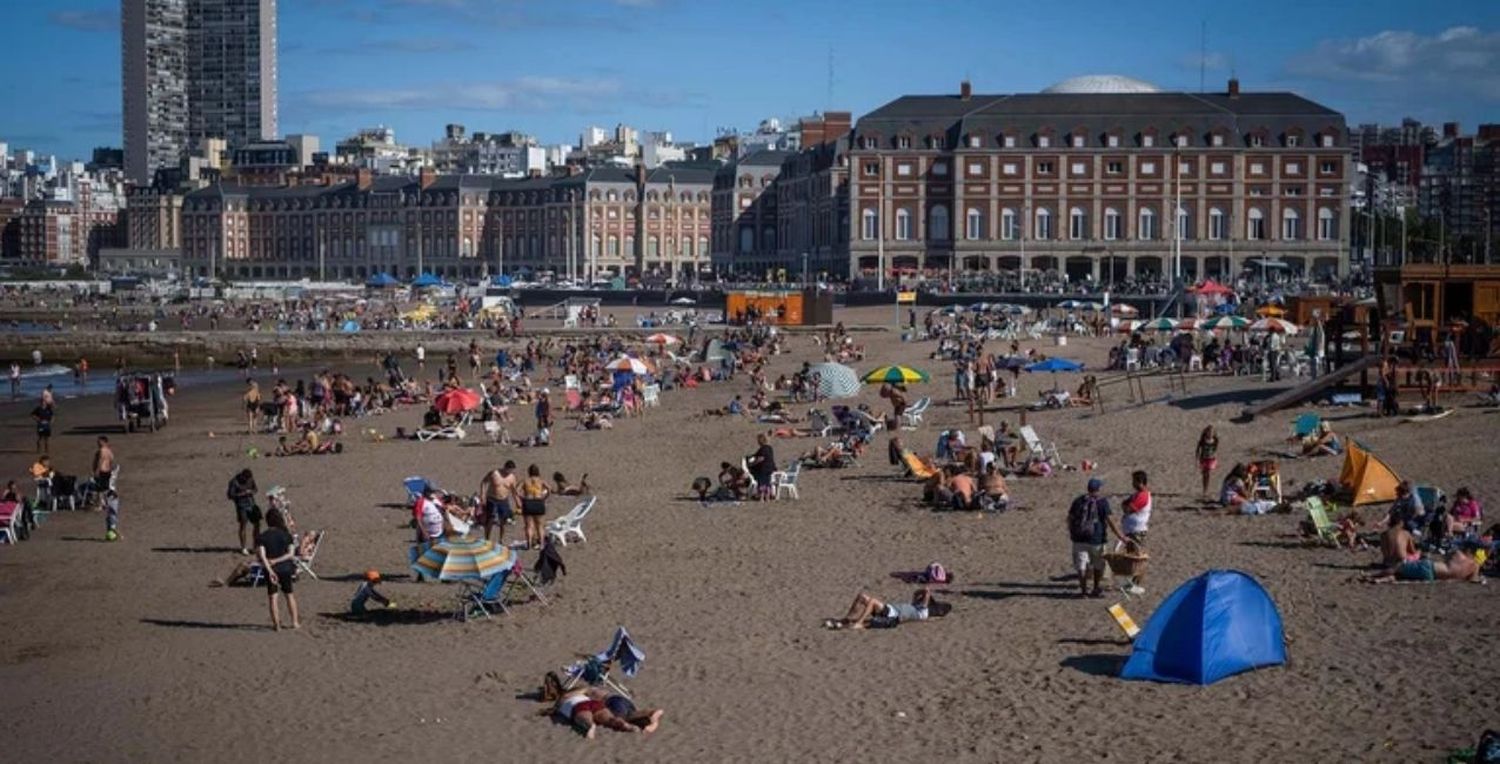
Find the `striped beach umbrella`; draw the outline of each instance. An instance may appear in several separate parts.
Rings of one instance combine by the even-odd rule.
[[[617,372],[624,371],[639,375],[644,375],[649,372],[649,368],[643,360],[638,358],[627,356],[622,356],[610,362],[604,366],[608,370]]]
[[[1221,315],[1208,318],[1197,323],[1197,328],[1202,331],[1227,330],[1243,330],[1249,328],[1251,322],[1242,316],[1234,315]]]
[[[1299,326],[1283,319],[1269,317],[1260,319],[1249,326],[1249,331],[1260,332],[1280,333],[1291,336],[1299,333]]]
[[[515,564],[517,558],[510,549],[485,539],[455,536],[447,536],[437,542],[426,547],[410,568],[426,578],[444,581],[483,580]]]
[[[677,344],[681,342],[679,338],[671,334],[665,333],[655,333],[645,338],[646,343],[661,345]]]
[[[1141,331],[1168,332],[1176,330],[1180,322],[1168,317],[1158,317],[1140,323],[1137,329]]]
[[[862,378],[865,383],[878,383],[906,384],[931,381],[928,373],[914,368],[900,365],[878,367],[867,374]]]
[[[844,365],[830,362],[813,365],[809,370],[809,374],[818,374],[818,389],[821,396],[827,398],[841,398],[852,397],[859,392],[860,382],[857,372],[853,369]]]

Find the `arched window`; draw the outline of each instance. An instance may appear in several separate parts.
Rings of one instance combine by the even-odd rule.
[[[610,235],[607,240],[607,253],[610,258],[618,258],[620,255],[620,244],[619,237],[614,235]]]
[[[1208,235],[1210,240],[1221,240],[1227,237],[1228,228],[1226,214],[1219,208],[1215,207],[1210,209],[1209,214],[1209,228]]]
[[[699,258],[708,253],[708,237],[699,237],[697,253]]]
[[[1282,234],[1281,238],[1284,240],[1297,240],[1301,238],[1300,216],[1293,208],[1285,208],[1283,211]]]
[[[985,237],[983,212],[976,208],[968,208],[966,215],[966,238],[969,240],[979,240]]]
[[[1152,240],[1157,238],[1157,226],[1156,215],[1153,209],[1144,208],[1139,211],[1138,234],[1139,240]]]
[[[1265,234],[1264,213],[1258,208],[1251,208],[1247,214],[1247,225],[1246,238],[1250,240],[1261,240],[1265,238]]]
[[[601,253],[601,237],[596,234],[591,237],[591,244],[590,255],[597,258]]]
[[[1015,210],[1010,208],[1006,208],[1002,210],[1002,223],[1001,238],[1004,240],[1014,240],[1020,238],[1020,229],[1019,218]]]
[[[762,231],[762,235],[761,246],[763,251],[772,251],[776,249],[776,242],[777,238],[776,229],[771,226],[765,226]]]
[[[1318,216],[1318,240],[1323,241],[1329,241],[1338,238],[1337,216],[1333,209],[1325,207],[1319,209]]]
[[[1072,207],[1069,213],[1069,234],[1071,239],[1077,240],[1089,238],[1088,223],[1087,217],[1083,209],[1078,207]]]
[[[754,251],[754,243],[755,233],[752,227],[747,226],[740,229],[740,244],[739,249],[741,253],[750,253]]]
[[[1049,240],[1053,238],[1053,226],[1052,215],[1049,209],[1045,208],[1039,208],[1036,213],[1035,217],[1034,232],[1034,238],[1040,240]]]
[[[660,249],[659,246],[659,238],[655,235],[648,236],[647,248],[647,257],[652,258],[658,258]]]
[[[911,239],[911,230],[912,220],[910,211],[903,208],[896,211],[896,218],[895,239],[900,240],[907,240]]]
[[[1173,235],[1179,240],[1187,240],[1193,238],[1190,216],[1185,208],[1178,207],[1176,213],[1176,229]]]
[[[928,230],[930,239],[937,241],[947,241],[950,237],[951,230],[948,209],[945,205],[938,204],[931,207]]]
[[[1121,237],[1122,219],[1118,210],[1114,208],[1106,208],[1104,212],[1104,226],[1103,237],[1107,240],[1116,240]]]
[[[877,212],[872,209],[865,209],[862,213],[862,239],[867,240],[873,240],[877,238],[878,234],[878,219]]]

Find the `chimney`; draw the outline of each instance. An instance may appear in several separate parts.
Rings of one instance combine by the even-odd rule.
[[[358,189],[362,191],[367,190],[373,185],[373,173],[367,168],[359,168],[356,173],[356,184]]]
[[[423,166],[419,172],[419,184],[421,189],[426,189],[431,186],[436,179],[436,173],[430,166]]]
[[[971,99],[972,93],[972,87],[970,82],[967,78],[961,81],[960,92],[960,96],[961,100],[967,101]]]
[[[1237,77],[1231,77],[1228,81],[1228,85],[1227,94],[1230,99],[1237,99],[1240,95],[1240,83]]]

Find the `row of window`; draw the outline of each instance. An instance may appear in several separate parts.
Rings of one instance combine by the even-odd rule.
[[[1138,240],[1155,240],[1162,237],[1156,212],[1148,207],[1139,210],[1135,236]],[[942,205],[934,205],[929,214],[929,239],[946,242],[950,234],[948,209]],[[1069,211],[1068,238],[1078,240],[1094,239],[1088,215],[1082,208],[1074,207]],[[986,215],[978,208],[969,208],[965,217],[964,237],[968,240],[988,239]],[[1334,209],[1319,208],[1316,233],[1317,240],[1330,241],[1338,238],[1338,217]],[[1035,213],[1031,239],[1050,240],[1056,237],[1052,210],[1040,207]],[[1207,237],[1210,241],[1228,239],[1229,216],[1217,207],[1209,209]],[[1304,238],[1301,215],[1293,208],[1284,208],[1280,240],[1299,240]],[[1001,211],[999,239],[1016,240],[1023,237],[1018,212],[1010,207]],[[1115,208],[1105,208],[1102,235],[1103,240],[1125,239],[1122,215]],[[895,212],[894,239],[903,242],[916,238],[913,213],[905,208]],[[1260,209],[1252,208],[1247,214],[1245,238],[1251,240],[1267,240],[1265,215]],[[862,240],[874,240],[880,235],[878,212],[866,208],[862,214]],[[1178,208],[1177,228],[1180,238],[1192,240],[1194,228],[1188,210]]]
[[[1118,148],[1126,142],[1119,133],[1106,133],[1096,137],[1096,142],[1091,144],[1088,134],[1079,130],[1055,142],[1052,133],[1044,130],[1025,138],[1025,144],[1035,148],[1049,148],[1055,145],[1076,148],[1101,147]],[[1023,142],[1016,134],[1001,134],[993,137],[971,134],[962,139],[960,145],[973,149],[989,147],[1015,148]],[[888,147],[903,150],[919,147],[934,150],[945,150],[949,148],[947,138],[943,136],[929,136],[919,141],[912,135],[897,135],[891,139]],[[1230,132],[1220,129],[1211,131],[1199,139],[1201,146],[1223,147],[1229,144]],[[1242,136],[1243,146],[1259,148],[1271,145],[1268,131],[1255,131]],[[1186,131],[1172,134],[1167,145],[1179,148],[1194,146],[1194,136]],[[1303,146],[1301,131],[1293,130],[1279,136],[1279,145],[1288,148]],[[1143,148],[1152,148],[1158,146],[1155,132],[1147,131],[1134,136],[1134,145]],[[861,149],[874,150],[882,148],[880,138],[874,135],[864,135],[859,138],[857,144]],[[1314,144],[1323,148],[1336,147],[1335,133],[1323,132],[1315,135]]]
[[[1069,166],[1071,178],[1093,178],[1093,163],[1074,161]],[[1033,174],[1038,176],[1053,175],[1057,172],[1056,162],[1049,160],[1037,160],[1033,166]],[[1120,176],[1125,174],[1125,163],[1119,159],[1104,162],[1104,175],[1109,176]],[[1322,176],[1335,176],[1341,171],[1338,161],[1325,160],[1319,163],[1318,173]],[[1137,160],[1138,175],[1153,176],[1159,171],[1155,160]],[[1225,161],[1211,161],[1209,165],[1209,176],[1227,177],[1231,172]],[[986,162],[972,161],[967,164],[967,177],[973,178],[986,176]],[[1194,160],[1180,160],[1176,177],[1194,177],[1196,167]],[[1253,160],[1247,164],[1246,173],[1251,176],[1265,176],[1268,172],[1268,164]],[[913,177],[916,172],[915,164],[908,162],[898,162],[895,166],[896,177]],[[946,161],[934,161],[929,169],[933,177],[947,177],[950,170]],[[1003,162],[999,174],[1006,176],[1020,176],[1022,166],[1016,162]],[[1302,163],[1295,161],[1283,163],[1282,176],[1301,176]],[[867,177],[878,177],[880,173],[880,162],[868,161],[863,164],[863,174]]]

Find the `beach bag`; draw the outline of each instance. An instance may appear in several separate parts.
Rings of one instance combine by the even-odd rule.
[[[1099,516],[1098,504],[1099,497],[1087,496],[1080,502],[1076,503],[1070,508],[1068,516],[1068,527],[1071,539],[1076,542],[1086,543],[1093,539]]]
[[[937,562],[932,562],[927,568],[924,574],[925,581],[929,583],[942,584],[951,583],[951,576],[943,565]]]

